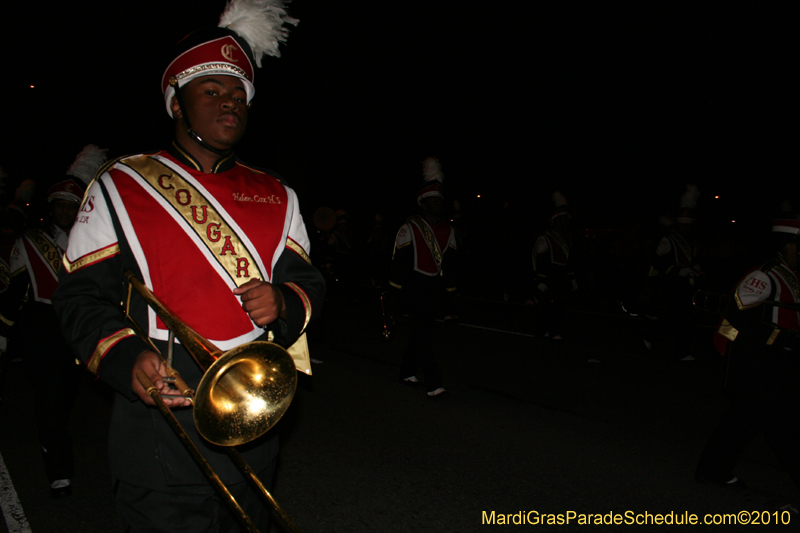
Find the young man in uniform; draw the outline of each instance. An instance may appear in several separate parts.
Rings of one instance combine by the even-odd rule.
[[[417,372],[421,370],[424,375],[424,386],[430,399],[440,399],[446,397],[442,375],[434,354],[433,336],[438,303],[443,289],[448,296],[455,296],[457,280],[457,247],[454,230],[444,219],[443,179],[438,160],[429,157],[423,164],[423,172],[427,185],[417,193],[417,202],[423,214],[410,217],[397,233],[391,266],[390,281],[395,301],[401,301],[409,312],[411,322],[408,343],[401,365],[400,376],[402,383],[419,386]]]
[[[728,357],[726,387],[730,402],[704,448],[696,470],[696,481],[727,487],[742,487],[743,483],[734,474],[734,467],[739,456],[754,437],[761,433],[796,485],[800,489],[800,462],[797,451],[800,446],[800,431],[796,422],[800,413],[800,390],[797,385],[800,374],[800,282],[798,278],[798,236],[800,232],[800,218],[787,217],[774,219],[772,231],[776,252],[770,260],[749,271],[737,284],[714,339],[719,351]]]
[[[67,172],[67,177],[48,189],[49,225],[45,228],[30,228],[16,240],[9,263],[10,277],[9,287],[0,297],[0,344],[5,345],[5,339],[13,334],[16,353],[20,355],[35,392],[35,421],[51,495],[57,498],[71,494],[74,469],[72,438],[69,429],[69,414],[77,396],[80,374],[73,354],[60,332],[59,324],[51,301],[57,285],[62,256],[67,246],[68,236],[74,223],[85,188],[105,159],[105,151],[93,145],[87,145]]]
[[[532,254],[532,261],[536,286],[534,299],[536,303],[536,331],[538,336],[547,337],[554,341],[563,341],[562,321],[564,305],[568,295],[578,289],[570,255],[572,248],[571,231],[572,215],[567,206],[566,200],[560,192],[556,191],[553,196],[556,208],[550,219],[550,227],[537,238]]]
[[[286,348],[294,343],[319,311],[324,297],[324,281],[308,259],[309,244],[295,192],[274,175],[251,168],[236,159],[233,149],[245,133],[249,104],[254,94],[253,76],[263,53],[278,55],[277,44],[286,38],[283,22],[297,23],[286,14],[281,0],[230,3],[218,27],[193,33],[180,42],[161,80],[167,111],[174,120],[175,141],[163,152],[122,158],[104,172],[88,190],[64,259],[64,269],[55,302],[65,332],[88,369],[117,390],[110,428],[110,458],[120,531],[237,531],[233,517],[134,376],[141,370],[160,391],[182,426],[256,526],[267,532],[269,511],[220,447],[208,443],[197,433],[188,401],[166,383],[163,361],[134,332],[119,306],[129,292],[123,272],[130,270],[182,320],[223,351],[252,341],[272,339]],[[277,437],[270,432],[238,449],[265,486],[270,484],[278,448]],[[162,353],[167,354],[168,329],[135,292],[128,313]],[[173,366],[195,391],[203,372],[182,345],[174,345]],[[262,32],[253,39],[252,28]]]

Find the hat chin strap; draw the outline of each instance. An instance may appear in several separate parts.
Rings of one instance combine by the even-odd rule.
[[[231,152],[233,149],[221,150],[210,145],[206,142],[192,129],[188,115],[184,103],[181,88],[176,84],[173,86],[175,90],[175,94],[186,130],[189,137],[202,147],[218,155],[225,155]]]

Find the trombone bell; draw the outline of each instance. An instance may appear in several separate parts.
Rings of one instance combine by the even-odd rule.
[[[193,416],[198,432],[207,440],[220,446],[235,446],[249,442],[264,434],[281,418],[288,408],[296,391],[297,375],[294,363],[286,350],[272,343],[255,341],[238,347],[222,354],[205,372],[195,394]]]

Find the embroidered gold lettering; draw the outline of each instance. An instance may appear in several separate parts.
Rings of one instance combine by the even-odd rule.
[[[212,242],[216,242],[220,240],[221,236],[218,230],[219,230],[220,224],[218,223],[210,223],[207,227],[207,238]]]
[[[221,49],[221,53],[226,60],[234,62],[238,62],[238,60],[234,59],[234,53],[237,49],[236,45],[228,44],[224,44]]]
[[[221,256],[226,254],[229,250],[232,254],[233,255],[237,255],[232,243],[231,240],[230,236],[226,235],[227,236],[224,236],[225,241],[223,245],[222,249],[220,253]]]
[[[194,221],[199,224],[204,224],[207,219],[207,205],[201,205],[202,213],[202,220],[198,219],[197,212],[197,206],[193,205],[192,204],[191,208]]]

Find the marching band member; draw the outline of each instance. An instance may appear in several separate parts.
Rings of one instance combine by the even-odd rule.
[[[35,420],[51,496],[58,497],[69,495],[72,489],[71,481],[74,475],[72,440],[68,426],[69,414],[78,392],[79,368],[71,351],[60,332],[59,324],[51,301],[56,287],[63,253],[67,246],[68,236],[74,224],[84,190],[106,158],[106,151],[89,144],[83,149],[67,172],[67,178],[50,187],[47,197],[50,223],[46,228],[30,228],[16,240],[9,263],[10,279],[9,287],[0,300],[0,330],[3,340],[13,331],[17,349],[35,390]]]
[[[308,257],[309,243],[295,192],[278,176],[246,165],[235,157],[234,148],[246,132],[249,105],[254,95],[254,73],[264,54],[279,56],[278,44],[287,38],[285,23],[297,24],[286,12],[283,0],[234,0],[228,4],[218,27],[193,32],[178,44],[161,82],[166,111],[174,121],[174,142],[161,152],[117,159],[88,189],[66,253],[61,280],[54,302],[69,340],[90,372],[109,383],[116,392],[110,430],[110,462],[120,531],[238,531],[235,518],[201,472],[135,376],[141,370],[158,387],[186,432],[260,531],[268,531],[269,512],[221,448],[207,442],[197,433],[188,400],[167,385],[163,361],[134,332],[119,306],[129,290],[122,273],[130,269],[183,321],[223,351],[251,341],[273,339],[282,346],[291,346],[320,311],[324,296],[324,281]],[[270,485],[278,449],[277,436],[269,432],[240,448],[241,455],[266,486]],[[168,329],[137,293],[130,300],[129,314],[162,353],[167,353]],[[173,366],[194,390],[203,373],[182,345],[175,345]]]
[[[800,281],[798,277],[798,236],[800,232],[800,217],[781,216],[773,221],[772,233],[776,251],[772,258],[747,273],[737,284],[714,338],[718,350],[728,357],[726,388],[730,402],[704,448],[696,470],[696,481],[727,487],[741,487],[745,484],[733,474],[737,458],[756,435],[761,433],[796,485],[800,488],[800,461],[796,452],[800,446],[800,431],[796,423],[800,410],[800,394],[796,383],[800,372],[800,344],[797,337],[800,332]]]
[[[434,353],[433,336],[437,306],[442,290],[449,296],[455,295],[457,279],[457,247],[454,229],[444,219],[443,177],[438,159],[430,157],[423,162],[423,174],[427,185],[417,193],[417,202],[423,214],[410,217],[401,227],[396,237],[390,276],[390,285],[395,293],[393,300],[400,300],[408,310],[411,320],[408,343],[401,365],[400,377],[403,383],[418,386],[420,382],[416,374],[420,369],[424,374],[424,386],[430,399],[441,399],[447,392],[443,386],[443,379]]]

